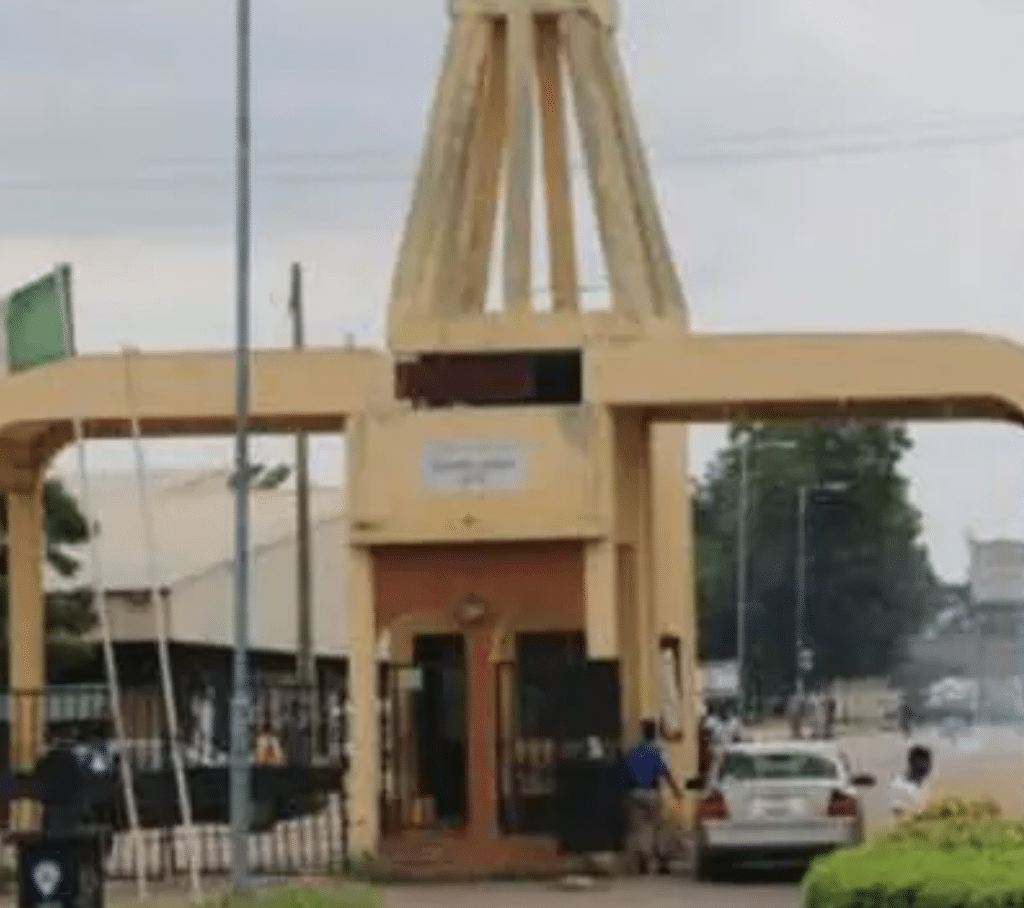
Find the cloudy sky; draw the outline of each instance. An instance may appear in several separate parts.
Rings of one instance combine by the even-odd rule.
[[[696,328],[704,330],[788,330],[964,327],[1024,337],[1024,54],[1024,3],[1000,0],[623,0],[622,48]],[[12,286],[61,259],[75,263],[78,333],[82,349],[216,347],[230,343],[232,328],[233,6],[228,0],[0,0],[0,286]],[[314,343],[380,339],[386,288],[446,26],[443,0],[255,0],[255,331],[260,343],[288,342],[284,297],[290,260],[308,263],[308,335]],[[964,571],[965,534],[1024,534],[1024,444],[1016,428],[960,424],[917,428],[912,474],[938,568],[952,578]],[[224,460],[226,443],[150,445],[152,464]],[[316,471],[326,479],[337,475],[338,442],[317,449]],[[90,457],[96,467],[126,464],[125,449],[103,444]],[[716,429],[695,432],[694,458],[704,460],[722,438]],[[584,279],[600,283],[601,265],[591,256]],[[268,441],[268,457],[284,449]]]

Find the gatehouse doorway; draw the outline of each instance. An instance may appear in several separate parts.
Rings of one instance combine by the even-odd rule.
[[[463,827],[467,821],[467,764],[466,657],[464,636],[460,634],[420,634],[413,639],[413,663],[420,676],[419,689],[415,691],[413,707],[415,735],[417,794],[430,805],[429,812],[437,825],[448,828]]]

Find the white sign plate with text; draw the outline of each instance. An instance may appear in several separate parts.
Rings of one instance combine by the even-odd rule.
[[[513,441],[466,441],[462,442],[436,442],[424,444],[422,454],[422,480],[424,488],[437,493],[454,493],[478,491],[497,492],[520,491],[527,485],[529,446]]]

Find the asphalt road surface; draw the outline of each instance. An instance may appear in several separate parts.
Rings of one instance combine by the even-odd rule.
[[[400,886],[388,889],[386,903],[397,908],[540,908],[577,902],[586,908],[601,908],[629,904],[631,908],[747,908],[800,908],[799,872],[746,873],[728,884],[700,885],[682,877],[614,880],[588,889],[567,892],[548,885],[529,884],[449,886]],[[924,731],[909,740],[893,733],[863,732],[843,735],[839,743],[857,771],[875,775],[879,785],[865,794],[865,811],[869,830],[888,822],[888,787],[892,778],[903,768],[907,748],[915,741],[931,745],[935,755],[934,794],[951,793],[994,796],[1008,813],[1024,817],[1024,787],[1021,783],[1021,769],[1024,764],[1024,734],[1012,729],[980,729],[955,740],[944,739],[933,731]],[[263,850],[289,852],[307,862],[334,837],[314,835],[315,845],[288,824],[279,824],[273,832],[251,837],[255,862]],[[178,835],[171,849],[177,851],[179,870],[187,866],[185,838]],[[224,840],[222,860],[227,865],[227,846]],[[120,849],[129,849],[129,841],[120,841]],[[317,818],[327,824],[328,816]]]
[[[683,878],[626,879],[597,884],[594,888],[568,892],[553,887],[530,884],[486,885],[456,887],[404,886],[387,890],[386,904],[395,908],[544,908],[577,904],[584,908],[706,908],[801,908],[799,871],[744,872],[726,884],[699,884]],[[863,732],[843,735],[839,742],[857,771],[874,775],[879,785],[865,794],[865,812],[869,828],[877,829],[888,821],[888,785],[903,767],[907,748],[913,743],[924,743],[933,748],[935,759],[934,792],[992,796],[1001,803],[1005,811],[1024,816],[1024,787],[1020,781],[1024,759],[1024,734],[1012,729],[979,729],[956,740],[948,740],[927,729],[909,739],[895,733]]]
[[[799,885],[791,881],[747,881],[710,886],[673,878],[618,880],[589,889],[567,892],[550,885],[521,884],[465,886],[402,886],[389,889],[385,895],[385,904],[390,908],[557,908],[578,905],[583,908],[664,908],[800,908]]]

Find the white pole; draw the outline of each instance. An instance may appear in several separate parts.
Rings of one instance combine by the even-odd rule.
[[[120,746],[126,739],[126,730],[124,721],[118,671],[113,647],[109,614],[109,600],[104,579],[101,538],[92,507],[91,484],[89,478],[83,421],[79,415],[72,420],[73,439],[79,476],[79,503],[89,524],[90,578],[100,635],[110,699],[112,719],[116,741]],[[140,829],[130,761],[123,758],[117,760],[124,803],[135,853],[137,898],[141,903],[148,900],[145,845]],[[68,294],[64,282],[64,265],[58,265],[55,271],[65,351],[71,352],[71,329],[67,304]]]
[[[798,702],[802,704],[805,690],[804,663],[803,653],[804,649],[804,629],[806,602],[807,558],[807,515],[810,487],[805,483],[798,488],[796,573],[795,580],[796,595],[795,620],[795,646],[796,690]]]
[[[736,564],[736,608],[737,628],[736,655],[738,678],[738,710],[740,717],[744,717],[747,704],[746,691],[746,661],[748,577],[748,505],[750,449],[753,443],[751,430],[747,429],[741,444],[739,454],[740,458],[738,486]]]
[[[170,753],[184,828],[188,842],[190,880],[193,897],[197,903],[203,899],[198,858],[198,841],[194,824],[182,755],[176,705],[169,658],[167,616],[160,588],[152,504],[149,492],[132,369],[131,352],[126,346],[123,350],[126,401],[130,419],[136,478],[139,490],[146,552],[150,607],[156,617],[157,631],[157,648],[167,727],[171,745]]]
[[[236,268],[235,431],[235,539],[233,633],[233,665],[231,729],[230,792],[232,842],[232,884],[236,892],[247,890],[251,883],[248,849],[251,809],[251,696],[249,688],[250,601],[251,597],[250,494],[248,483],[250,460],[249,434],[250,430],[251,266],[252,249],[251,188],[251,0],[236,0],[236,232],[235,264]]]

